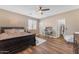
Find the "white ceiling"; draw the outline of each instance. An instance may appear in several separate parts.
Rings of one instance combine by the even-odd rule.
[[[45,11],[43,15],[40,15],[39,11],[38,13],[38,6],[36,5],[0,5],[0,9],[4,9],[7,10],[18,13],[29,16],[40,19],[43,18],[54,15],[60,13],[69,11],[74,9],[78,9],[79,7],[79,6],[75,5],[76,6],[72,5],[45,5],[41,6],[44,8],[49,8],[50,10],[49,11]]]

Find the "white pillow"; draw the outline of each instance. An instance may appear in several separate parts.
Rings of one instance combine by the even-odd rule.
[[[16,33],[16,30],[14,29],[7,29],[6,28],[5,33]]]
[[[24,29],[16,29],[16,32],[24,32]]]

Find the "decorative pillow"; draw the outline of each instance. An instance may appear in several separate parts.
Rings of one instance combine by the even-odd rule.
[[[17,33],[24,32],[24,29],[7,29],[6,28],[5,33]]]
[[[5,33],[16,33],[16,30],[14,29],[7,29],[6,28]]]
[[[10,29],[7,29],[3,31],[6,33],[9,33]]]

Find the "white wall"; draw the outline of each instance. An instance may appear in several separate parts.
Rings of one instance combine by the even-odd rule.
[[[60,35],[60,25],[59,27],[60,23],[59,25],[58,20],[63,20],[61,19],[55,19],[55,20],[51,18],[43,20],[40,21],[40,34],[44,34],[44,31],[45,27],[52,27],[53,29],[53,36],[55,37],[59,37]]]
[[[66,33],[66,34],[71,35],[75,32],[78,31],[79,31],[79,9],[75,10],[63,13],[52,16],[45,18],[40,21],[43,25],[39,25],[44,27],[48,26],[55,27],[57,25],[57,21],[63,19],[65,19],[66,23],[66,28],[67,26],[66,30],[67,28]]]
[[[34,18],[23,15],[17,13],[11,12],[6,10],[0,9],[0,28],[1,26],[5,26],[18,27],[25,27],[27,31],[28,24],[28,20],[31,19],[36,20],[38,23],[38,19],[34,19]],[[37,27],[38,29],[38,25],[37,23]]]

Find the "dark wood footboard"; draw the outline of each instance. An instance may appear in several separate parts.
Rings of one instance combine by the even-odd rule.
[[[33,46],[37,44],[36,43],[35,34],[32,35],[24,36],[12,38],[4,40],[0,40],[0,54],[9,54],[16,53],[20,51],[29,47],[29,46]]]

